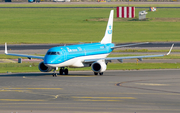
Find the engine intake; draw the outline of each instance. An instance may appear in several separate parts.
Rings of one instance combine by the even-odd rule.
[[[41,64],[40,62],[38,67],[41,72],[48,72],[52,71],[53,68],[52,67],[48,67],[43,63],[45,62],[41,62]]]
[[[105,71],[107,67],[107,66],[104,61],[105,60],[99,60],[95,62],[91,65],[92,70],[97,73],[100,73]]]

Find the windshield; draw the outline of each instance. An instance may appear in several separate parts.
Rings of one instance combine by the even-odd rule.
[[[58,52],[47,52],[47,55],[60,55],[60,53]]]

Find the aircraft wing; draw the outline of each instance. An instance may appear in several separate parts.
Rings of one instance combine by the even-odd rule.
[[[129,44],[116,46],[112,47],[113,49],[116,48],[126,47],[131,46],[137,45],[146,44],[150,42],[145,42],[143,43],[139,43]]]
[[[172,49],[174,45],[173,43],[168,53],[167,54],[153,55],[138,56],[134,56],[120,57],[111,57],[96,59],[90,59],[84,60],[84,63],[90,63],[100,60],[105,60],[105,62],[111,62],[111,60],[117,60],[121,62],[124,60],[122,59],[133,59],[138,58],[136,59],[142,60],[142,58],[156,57],[166,56],[170,54]]]
[[[8,55],[14,56],[27,57],[29,59],[33,58],[38,59],[44,59],[44,56],[36,56],[32,55],[20,54],[8,53],[7,50],[7,44],[5,42],[5,54]]]

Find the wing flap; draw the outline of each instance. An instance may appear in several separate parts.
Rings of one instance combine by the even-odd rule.
[[[98,60],[105,60],[107,62],[111,62],[111,60],[117,60],[121,62],[122,62],[123,59],[138,59],[142,60],[142,58],[158,57],[160,57],[165,56],[170,54],[174,45],[173,43],[168,53],[167,54],[153,55],[139,56],[134,56],[120,57],[109,57],[105,58],[93,59],[88,59],[84,60],[84,63],[89,63],[94,62]]]
[[[89,59],[82,61],[85,63],[90,63],[100,60],[105,60],[107,62],[111,62],[113,60],[117,60],[121,62],[122,62],[123,59],[139,59],[153,57],[161,57],[166,55],[148,55],[146,56],[134,56],[120,57],[110,57],[98,59]]]
[[[140,59],[144,58],[157,57],[161,57],[166,55],[149,55],[147,56],[134,56],[120,57],[109,57],[104,59],[108,61],[115,60],[117,60],[122,62],[123,59]]]

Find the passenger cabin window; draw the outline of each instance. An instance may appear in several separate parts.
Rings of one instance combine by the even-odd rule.
[[[60,53],[58,52],[47,52],[47,55],[60,55]]]

